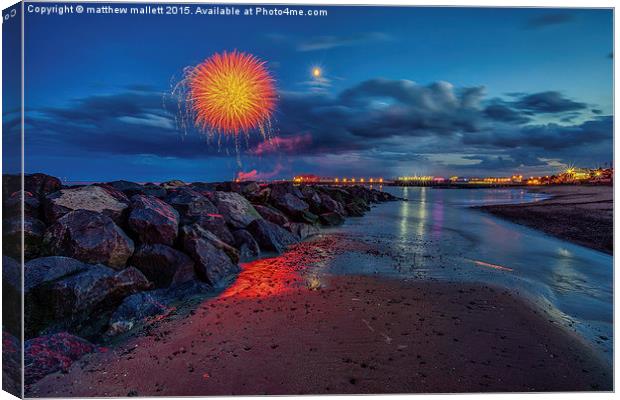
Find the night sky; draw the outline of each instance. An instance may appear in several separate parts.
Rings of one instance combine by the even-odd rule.
[[[26,172],[44,172],[72,181],[132,180],[141,182],[174,179],[208,181],[233,179],[238,172],[256,171],[257,178],[286,178],[302,172],[328,176],[397,176],[405,174],[479,176],[521,174],[530,176],[556,172],[567,165],[594,167],[612,161],[613,113],[612,10],[441,8],[328,7],[327,17],[273,17],[77,15],[47,16],[27,15],[25,30]],[[274,76],[280,97],[272,124],[278,147],[262,145],[255,134],[248,144],[242,143],[239,167],[233,141],[207,143],[200,131],[178,129],[176,103],[170,93],[186,67],[196,65],[216,52],[235,49],[251,53],[265,61]],[[10,138],[18,134],[17,112],[4,111],[3,129]],[[311,69],[318,65],[324,73],[320,80],[312,79]]]

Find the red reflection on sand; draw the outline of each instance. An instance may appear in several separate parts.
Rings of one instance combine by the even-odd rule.
[[[288,291],[308,286],[306,278],[302,275],[302,271],[306,270],[316,263],[323,261],[328,257],[327,253],[321,251],[317,243],[307,242],[292,246],[288,251],[276,257],[260,259],[246,263],[240,264],[242,270],[234,283],[221,294],[220,298],[236,297],[243,298],[257,298],[281,295]]]

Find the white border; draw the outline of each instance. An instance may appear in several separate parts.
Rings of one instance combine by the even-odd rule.
[[[150,1],[154,3],[237,4],[283,4],[306,5],[357,5],[380,6],[450,6],[473,7],[544,7],[567,8],[615,8],[615,1],[607,0],[592,0],[588,1],[568,0],[522,0],[518,1],[478,0],[471,2],[455,0],[425,0],[418,2],[411,0],[389,0],[384,2],[377,0],[319,0],[309,1],[299,0],[277,1],[243,0],[211,1],[200,1],[194,0],[176,1]],[[440,400],[453,398],[457,396],[462,399],[472,400],[482,396],[490,400],[503,399],[513,399],[517,396],[524,396],[528,394],[474,394],[452,395],[424,395],[420,394],[402,395],[377,395],[372,398],[400,400],[405,399],[435,399]],[[583,398],[592,399],[604,399],[611,398],[615,394],[603,393],[583,393],[573,392],[571,393],[536,394],[529,394],[528,397],[551,399],[574,400]],[[24,105],[24,83],[22,79],[22,172],[24,168],[23,123],[24,117],[23,111]],[[284,399],[318,399],[327,396],[278,396]],[[0,0],[0,9],[6,9],[17,2],[12,0]],[[615,100],[619,94],[614,79],[614,116],[619,114]],[[615,14],[614,16],[614,55],[617,54],[618,32],[615,28]],[[614,120],[614,157],[620,149],[620,143],[615,140],[616,125]],[[618,232],[620,225],[614,207],[614,232]],[[16,398],[7,393],[0,391],[0,400]],[[614,321],[618,321],[618,310],[614,297]],[[614,248],[619,249],[620,239],[614,234]],[[350,399],[358,396],[328,396],[333,398]],[[107,2],[127,3],[139,1],[108,0]],[[620,190],[616,185],[614,189],[614,198],[618,197]],[[617,74],[619,68],[614,59],[614,78]],[[252,399],[256,397],[238,396],[233,399]],[[618,276],[614,273],[614,289],[618,284]],[[617,365],[618,355],[617,350],[614,355],[614,365]],[[22,38],[25,22],[22,13]],[[78,1],[78,3],[97,2],[94,0]],[[24,58],[23,43],[22,39],[22,69]],[[617,369],[614,367],[614,378],[617,378]],[[188,397],[167,397],[174,399],[182,399]],[[46,2],[39,0],[27,1],[30,2]],[[614,269],[616,265],[616,260],[614,256]],[[151,399],[158,399],[164,397],[155,397]],[[73,1],[66,1],[61,3],[69,3]],[[2,34],[0,29],[0,44]],[[2,145],[0,140],[0,151]],[[0,98],[0,108],[2,103]],[[0,207],[0,217],[2,212]]]

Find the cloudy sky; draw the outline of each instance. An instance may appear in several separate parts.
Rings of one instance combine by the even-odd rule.
[[[527,175],[554,173],[568,164],[595,166],[612,161],[613,110],[612,105],[612,14],[611,10],[330,7],[325,17],[120,16],[102,15],[26,16],[26,171],[49,173],[70,181],[126,179],[144,182],[177,178],[189,181],[231,179],[241,172],[267,179],[310,173],[332,176],[394,176],[416,174],[484,176],[520,173]],[[197,129],[181,129],[172,88],[181,79],[185,67],[196,65],[216,52],[235,49],[251,53],[266,62],[276,81],[279,99],[272,126],[276,146],[262,144],[256,135],[240,146],[240,166],[233,141],[209,142]],[[4,136],[14,137],[18,127],[13,110],[4,107]],[[323,78],[315,80],[310,73],[314,65],[322,68]]]

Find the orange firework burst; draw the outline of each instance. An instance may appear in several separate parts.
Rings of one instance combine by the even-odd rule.
[[[254,129],[259,129],[264,136],[264,127],[269,121],[275,107],[276,99],[276,92],[273,79],[265,66],[265,62],[261,61],[252,55],[241,52],[235,51],[215,54],[191,70],[187,76],[188,91],[191,108],[194,114],[196,126],[204,130],[216,131],[222,134],[236,136],[241,132],[247,133]]]

